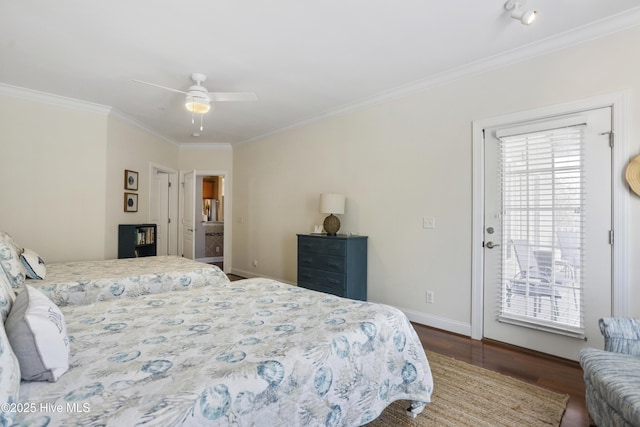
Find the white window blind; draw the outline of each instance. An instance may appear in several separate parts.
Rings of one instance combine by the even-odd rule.
[[[584,322],[582,292],[584,208],[584,125],[573,125],[541,130],[500,136],[500,183],[502,222],[501,291],[499,297],[499,320],[539,329],[582,337]]]

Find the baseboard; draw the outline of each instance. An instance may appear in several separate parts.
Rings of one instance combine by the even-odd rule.
[[[225,257],[206,257],[202,258],[197,258],[194,260],[206,263],[221,262],[223,262],[224,258]]]
[[[250,278],[261,277],[261,275],[256,274],[249,271],[244,270],[235,268],[232,268],[230,274],[233,274],[242,277],[246,278]]]
[[[396,307],[404,313],[410,321],[431,327],[469,337],[471,336],[471,324],[457,321],[437,316],[416,312],[412,310],[400,307]]]

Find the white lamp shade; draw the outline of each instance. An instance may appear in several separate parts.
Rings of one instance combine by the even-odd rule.
[[[345,196],[341,194],[325,193],[320,194],[320,213],[329,214],[344,214],[345,208]]]

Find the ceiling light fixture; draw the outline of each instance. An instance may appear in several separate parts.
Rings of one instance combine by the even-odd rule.
[[[200,114],[200,131],[203,131],[203,115],[210,111],[210,98],[206,88],[205,88],[200,84],[206,80],[206,76],[195,72],[192,77],[196,84],[189,87],[186,93],[187,94],[185,104],[185,108],[192,114],[192,124],[195,124],[195,114]]]
[[[199,96],[195,96],[188,93],[185,104],[185,108],[190,112],[197,114],[203,114],[207,113],[210,109],[210,99]]]
[[[506,10],[511,12],[511,17],[520,21],[524,25],[530,25],[536,20],[538,12],[537,10],[522,10],[526,3],[526,0],[521,0],[517,1],[509,0],[505,3],[504,7]]]

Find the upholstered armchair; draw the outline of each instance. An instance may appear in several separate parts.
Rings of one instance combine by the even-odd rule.
[[[620,426],[640,426],[640,319],[611,317],[600,319],[599,323],[600,329],[605,339],[605,350],[590,348],[583,349],[580,354],[580,363],[583,369],[586,388],[586,402],[589,414],[594,424],[601,427]]]

